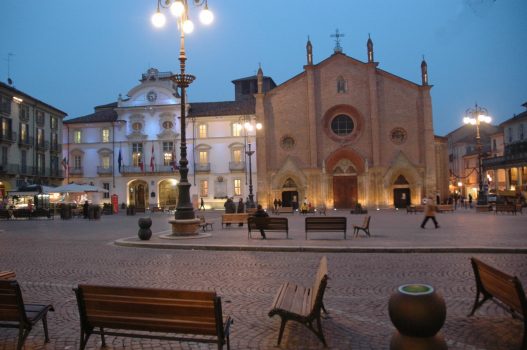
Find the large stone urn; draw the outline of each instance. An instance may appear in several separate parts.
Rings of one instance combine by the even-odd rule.
[[[407,284],[399,287],[395,293],[390,297],[389,304],[389,315],[392,322],[397,329],[391,338],[390,349],[395,350],[411,349],[416,350],[444,350],[448,348],[442,335],[438,333],[445,321],[446,317],[446,306],[443,298],[436,292],[432,286],[425,284]]]
[[[150,228],[152,224],[152,219],[148,217],[143,217],[138,219],[138,224],[140,228],[139,227],[138,235],[141,240],[148,240],[152,237],[152,232]]]

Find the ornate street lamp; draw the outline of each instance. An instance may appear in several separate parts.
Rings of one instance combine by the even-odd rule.
[[[190,33],[194,30],[194,25],[189,16],[189,1],[197,7],[205,6],[200,14],[200,19],[202,23],[207,25],[213,22],[213,13],[208,8],[208,0],[157,0],[157,11],[152,17],[152,23],[158,28],[164,26],[166,19],[164,15],[161,11],[162,8],[168,8],[173,15],[177,18],[177,23],[180,34],[180,52],[179,56],[180,68],[180,73],[172,76],[171,80],[175,82],[180,89],[181,121],[181,151],[179,165],[180,181],[178,185],[178,201],[175,216],[175,220],[186,220],[195,218],[193,206],[190,197],[190,189],[191,185],[188,181],[188,167],[186,137],[186,96],[185,89],[194,81],[195,76],[185,73],[186,52],[185,51],[185,35]]]
[[[245,153],[249,158],[249,199],[248,208],[255,208],[256,206],[254,200],[253,188],[252,175],[252,155],[256,152],[251,149],[251,142],[247,143],[248,133],[252,131],[256,128],[256,130],[261,130],[263,125],[259,122],[254,123],[254,118],[247,116],[243,116],[239,118],[239,128],[244,128],[245,149]],[[248,149],[246,148],[248,144]]]
[[[467,109],[463,121],[466,124],[476,125],[476,146],[478,154],[478,183],[479,187],[477,205],[487,205],[487,197],[486,192],[483,187],[483,183],[482,154],[482,147],[480,133],[480,123],[491,123],[491,118],[488,114],[487,109],[482,107],[475,104],[475,107]]]

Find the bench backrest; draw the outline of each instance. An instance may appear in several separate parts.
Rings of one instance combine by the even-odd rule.
[[[25,324],[30,324],[27,319],[23,300],[21,290],[18,283],[13,280],[0,280],[0,321],[15,322],[19,322]]]
[[[247,220],[248,216],[248,214],[246,213],[229,213],[227,214],[222,214],[222,221],[228,221],[235,220],[233,221],[240,220]]]
[[[476,258],[472,257],[471,261],[478,286],[482,292],[485,292],[493,296],[525,317],[527,317],[527,304],[524,290],[518,278],[514,276],[511,276],[487,264]]]
[[[318,230],[322,231],[329,230],[346,230],[347,217],[305,217],[305,226],[306,230]]]
[[[201,291],[186,291],[145,288],[113,287],[108,286],[80,285],[75,289],[82,328],[103,327],[116,329],[156,331],[160,332],[218,336],[224,339],[221,300],[215,292]]]
[[[364,220],[363,225],[362,227],[368,229],[369,229],[369,225],[371,218],[371,216],[365,216]]]
[[[288,218],[266,217],[249,217],[248,222],[250,230],[263,229],[269,230],[278,229],[278,230],[283,229],[288,229]]]
[[[324,294],[327,284],[328,274],[327,257],[323,256],[320,261],[319,267],[317,272],[311,292],[312,292],[311,299],[311,313],[319,312],[323,305],[323,298]]]

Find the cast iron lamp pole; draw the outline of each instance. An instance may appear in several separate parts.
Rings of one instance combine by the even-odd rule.
[[[253,190],[252,173],[252,155],[256,152],[253,150],[251,150],[251,143],[248,143],[249,149],[245,149],[245,153],[249,158],[249,199],[248,208],[255,208],[256,206],[254,200]],[[262,124],[258,122],[254,125],[251,123],[251,118],[248,116],[243,116],[239,118],[239,125],[244,129],[245,145],[246,147],[247,143],[248,132],[256,128],[256,131],[262,129]],[[243,119],[243,125],[241,123]],[[252,122],[254,122],[253,118]],[[247,182],[247,176],[246,179]]]
[[[179,56],[180,68],[180,73],[172,76],[171,80],[175,82],[180,89],[181,121],[181,148],[179,165],[180,181],[178,184],[178,201],[175,216],[175,220],[195,219],[194,210],[190,197],[190,189],[191,185],[188,181],[188,167],[186,137],[186,88],[194,81],[195,76],[185,73],[185,63],[187,59],[185,49],[185,33],[192,33],[194,26],[189,17],[189,11],[188,0],[158,0],[157,11],[152,17],[153,24],[157,27],[162,27],[166,21],[165,16],[160,12],[160,8],[170,8],[170,12],[178,18],[178,27],[180,31],[180,52]],[[195,6],[205,5],[200,15],[201,22],[205,24],[210,24],[213,19],[213,14],[208,8],[208,4],[207,0],[192,0]]]
[[[463,122],[466,124],[476,125],[476,147],[478,154],[478,181],[479,187],[477,205],[487,205],[487,197],[486,192],[483,188],[483,184],[482,153],[482,147],[480,133],[480,123],[490,123],[492,118],[488,115],[488,111],[484,108],[475,104],[475,108],[470,108],[466,110],[466,117],[464,117]]]

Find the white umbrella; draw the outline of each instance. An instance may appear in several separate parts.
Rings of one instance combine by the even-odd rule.
[[[53,192],[64,193],[73,193],[94,192],[109,192],[108,190],[91,185],[86,184],[82,185],[81,185],[73,183],[61,186],[60,186],[53,189]]]

